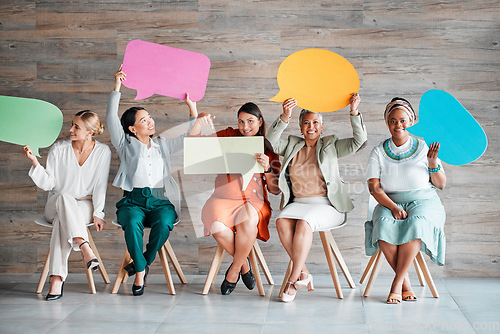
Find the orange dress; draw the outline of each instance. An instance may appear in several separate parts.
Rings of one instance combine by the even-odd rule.
[[[210,235],[210,228],[215,221],[220,221],[232,230],[236,231],[235,227],[239,222],[235,220],[241,210],[246,210],[247,203],[253,206],[258,213],[259,217],[257,238],[266,242],[270,238],[268,227],[272,211],[268,198],[264,173],[255,173],[245,191],[241,191],[242,185],[242,178],[241,174],[219,174],[215,180],[215,188],[213,193],[204,206],[202,210],[202,221],[204,225],[204,231],[206,236]],[[281,166],[278,155],[266,148],[265,153],[269,158],[274,173],[279,174]],[[241,136],[240,130],[229,127],[216,133],[216,137],[232,137]]]

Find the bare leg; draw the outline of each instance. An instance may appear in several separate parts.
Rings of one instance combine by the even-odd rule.
[[[407,274],[408,270],[412,263],[414,258],[420,250],[421,244],[421,239],[415,239],[398,247],[398,255],[397,262],[396,275],[392,284],[391,288],[391,292],[402,293],[402,288],[403,282]]]
[[[61,293],[61,289],[63,281],[61,276],[56,275],[52,275],[54,276],[51,276],[51,282],[50,287],[49,294],[56,295],[62,294]]]
[[[248,266],[248,262],[247,258],[255,242],[258,231],[257,225],[259,217],[255,208],[251,205],[247,204],[245,209],[240,210],[240,211],[235,219],[236,222],[241,222],[235,225],[236,230],[235,237],[235,244],[232,267],[229,270],[226,278],[228,282],[236,283],[240,272],[244,273],[248,272],[249,268],[247,269],[243,266]]]
[[[310,226],[306,221],[302,220],[297,220],[295,228],[295,233],[293,238],[293,242],[292,249],[293,255],[292,260],[294,264],[292,270],[290,277],[290,281],[295,282],[298,280],[302,270],[304,268],[307,257],[312,244],[313,235],[312,230]]]
[[[380,240],[379,241],[379,245],[387,261],[395,272],[396,272],[397,268],[398,256],[398,246],[396,245],[390,244],[384,241]],[[407,272],[406,274],[403,283],[402,287],[402,291],[411,291],[412,289],[409,276]]]
[[[73,238],[74,241],[79,247],[80,245],[80,249],[83,255],[84,261],[86,263],[93,259],[96,259],[96,257],[91,248],[88,242],[82,245],[85,241],[83,238],[79,237],[74,237],[76,238]]]
[[[276,220],[276,225],[280,240],[286,251],[291,259],[293,259],[293,245],[295,230],[297,221],[296,219],[280,218]],[[304,264],[301,269],[301,272],[305,273],[304,277],[301,277],[301,279],[306,277],[309,272],[304,262]],[[294,266],[296,265],[294,261]]]

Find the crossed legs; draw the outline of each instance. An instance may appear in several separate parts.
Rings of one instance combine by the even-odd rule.
[[[248,272],[250,268],[247,258],[255,242],[257,235],[259,218],[257,210],[251,204],[247,203],[244,208],[240,210],[235,219],[235,226],[236,232],[234,232],[228,227],[221,222],[214,222],[211,227],[210,230],[214,238],[233,258],[233,262],[227,273],[226,277],[227,281],[233,283],[237,282],[240,272],[244,274]]]
[[[301,278],[301,273],[308,277],[309,272],[305,264],[309,252],[312,244],[313,236],[312,230],[307,221],[299,219],[279,218],[276,222],[277,230],[281,241],[290,258],[293,262],[293,267],[290,276],[289,281],[294,283]],[[293,295],[295,294],[295,288],[292,284],[288,290],[288,294]]]
[[[416,239],[401,245],[393,245],[381,240],[378,241],[380,248],[384,254],[388,262],[395,272],[395,277],[391,286],[391,293],[395,293],[401,295],[403,292],[412,290],[409,277],[408,272],[413,260],[420,250],[421,244],[421,239]]]

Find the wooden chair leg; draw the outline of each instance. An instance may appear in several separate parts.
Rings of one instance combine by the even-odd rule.
[[[416,258],[416,256],[413,261],[415,269],[419,282],[421,286],[425,286],[425,279],[424,279],[422,271],[420,267]]]
[[[115,282],[112,289],[111,294],[116,294],[119,290],[121,284],[126,282],[126,278],[128,278],[128,274],[125,269],[122,268],[129,263],[131,259],[128,250],[125,250],[125,252],[122,258]]]
[[[379,248],[374,256],[376,257],[371,274],[363,295],[364,297],[368,297],[370,293],[373,286],[375,280],[379,272],[382,263],[381,259],[383,258],[383,255]]]
[[[85,263],[84,257],[82,252],[80,252],[81,254],[82,260],[87,278],[90,291],[91,294],[95,294],[96,292],[95,284],[94,281],[92,273],[92,270],[87,268],[86,265],[86,261]]]
[[[253,269],[253,271],[256,283],[259,293],[261,296],[265,296],[265,292],[263,286],[262,280],[260,275],[260,271],[258,267],[257,261],[254,249],[253,247],[249,255],[251,266]]]
[[[208,292],[212,283],[213,283],[218,272],[223,259],[224,254],[224,250],[222,246],[218,243],[217,245],[213,259],[208,272],[204,286],[202,290],[202,295],[204,295],[208,294]]]
[[[258,244],[257,240],[256,240],[253,247],[255,254],[260,265],[269,284],[270,285],[274,285],[274,282],[264,257],[259,245]]]
[[[169,267],[165,248],[162,246],[159,250],[159,255],[163,269],[166,281],[171,295],[175,295],[176,294],[171,273]]]
[[[340,267],[350,287],[351,288],[355,288],[355,284],[353,279],[352,278],[347,266],[335,241],[333,236],[330,231],[326,232],[318,232],[321,233],[325,233],[326,238],[328,242],[329,243],[336,260]]]
[[[290,277],[293,266],[293,262],[294,261],[290,260],[285,274],[283,280],[278,296],[281,298],[287,282],[288,282],[289,277]]]
[[[338,275],[336,268],[334,259],[334,255],[329,243],[325,232],[319,232],[320,236],[323,246],[325,254],[330,271],[337,295],[338,298],[341,299],[343,298],[343,294],[341,288]]]
[[[164,249],[174,268],[182,284],[187,284],[187,281],[179,263],[174,251],[170,244],[168,240],[167,240],[163,246]]]
[[[373,267],[374,261],[376,260],[377,256],[377,254],[376,254],[372,256],[371,257],[362,275],[360,280],[360,284],[364,284],[365,281],[368,275],[368,274]]]
[[[87,228],[88,235],[89,239],[89,242],[90,246],[99,262],[98,268],[101,275],[105,283],[108,284],[110,283],[110,280],[105,268],[104,265],[97,248],[94,242],[88,227]]]
[[[422,252],[418,252],[416,258],[419,264],[423,274],[428,284],[432,294],[434,298],[439,298],[439,295],[434,283],[434,282],[428,268],[424,258],[423,257]]]
[[[47,278],[49,269],[49,264],[50,250],[49,248],[45,261],[39,280],[36,291],[37,294],[41,293],[43,289],[45,282]]]

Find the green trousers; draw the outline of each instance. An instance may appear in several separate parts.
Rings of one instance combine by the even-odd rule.
[[[145,270],[146,265],[150,265],[154,261],[157,251],[161,248],[168,238],[177,217],[175,208],[171,202],[163,196],[163,189],[152,188],[134,188],[131,192],[125,191],[124,196],[116,205],[117,211],[117,219],[123,230],[127,247],[137,272]],[[143,236],[145,227],[151,228],[149,239],[144,252],[143,250]]]

